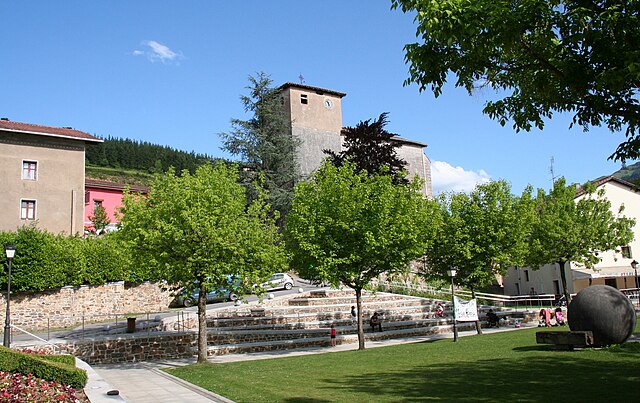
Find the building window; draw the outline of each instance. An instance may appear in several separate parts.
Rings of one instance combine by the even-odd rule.
[[[308,101],[307,94],[301,94],[300,96],[300,100],[302,104],[308,104]]]
[[[99,208],[99,207],[102,208],[103,206],[103,200],[94,199],[94,209]]]
[[[525,279],[528,283],[530,281],[529,276],[529,272],[528,270],[524,270],[525,278]]]
[[[22,168],[22,179],[31,180],[36,180],[37,178],[37,162],[35,161],[23,161]]]
[[[36,216],[36,201],[34,200],[22,200],[21,203],[21,219],[28,220],[35,220]]]
[[[622,246],[621,249],[622,257],[625,258],[630,259],[632,258],[631,247],[629,246]]]

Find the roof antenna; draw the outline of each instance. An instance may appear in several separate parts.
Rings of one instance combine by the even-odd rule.
[[[554,163],[555,161],[553,156],[551,156],[550,161],[550,172],[552,180],[552,184],[554,184],[555,186],[556,178],[554,168]]]
[[[304,77],[302,73],[300,73],[299,77],[298,77],[300,81],[300,84],[304,84]]]

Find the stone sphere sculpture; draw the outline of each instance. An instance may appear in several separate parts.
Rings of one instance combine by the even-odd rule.
[[[630,337],[636,325],[636,316],[634,307],[630,300],[616,288],[604,285],[595,285],[582,289],[571,302],[568,308],[568,320],[571,331],[592,331],[595,344],[601,346],[622,343]]]

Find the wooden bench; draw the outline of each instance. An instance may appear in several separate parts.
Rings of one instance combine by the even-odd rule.
[[[536,333],[536,342],[539,344],[552,344],[561,348],[567,348],[571,350],[575,347],[583,348],[584,347],[590,347],[594,345],[593,333],[590,331],[541,331]]]

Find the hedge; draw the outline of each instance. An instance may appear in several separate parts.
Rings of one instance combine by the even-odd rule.
[[[56,362],[59,361],[69,361],[69,358],[59,359],[53,358],[35,354],[27,354],[19,352],[0,346],[0,371],[15,372],[26,374],[30,373],[39,378],[49,381],[57,381],[64,385],[68,385],[80,390],[86,385],[88,377],[86,371],[75,367],[75,359],[70,356],[74,363],[70,365],[64,362]]]
[[[31,226],[21,228],[14,232],[0,232],[0,248],[12,243],[16,248],[16,254],[12,264],[12,292],[35,292],[67,286],[88,285],[98,285],[110,282],[123,281],[133,283],[156,279],[151,277],[149,269],[143,265],[132,265],[134,260],[124,242],[120,242],[116,234],[110,234],[97,238],[84,238],[73,236],[56,235]],[[0,286],[6,285],[6,274],[7,266],[5,253],[0,253],[0,266],[4,270],[0,276]]]

